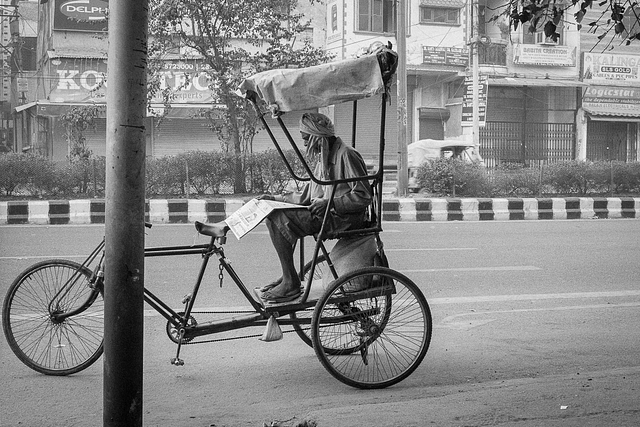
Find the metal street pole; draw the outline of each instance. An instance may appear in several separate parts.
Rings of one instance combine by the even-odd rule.
[[[398,60],[397,75],[397,91],[398,129],[397,142],[398,148],[397,171],[397,196],[406,196],[408,189],[408,164],[407,141],[407,74],[406,67],[407,63],[406,54],[406,0],[397,0],[397,16],[396,36]]]
[[[143,314],[145,171],[145,133],[144,122],[146,107],[148,0],[110,1],[108,47],[106,208],[105,285],[104,295],[105,307],[103,406],[103,426],[108,427],[141,427],[143,410]]]

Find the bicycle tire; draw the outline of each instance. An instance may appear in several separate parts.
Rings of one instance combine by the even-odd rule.
[[[79,372],[93,364],[103,354],[104,306],[102,292],[91,287],[89,282],[92,273],[89,269],[69,260],[54,259],[36,263],[21,273],[10,286],[4,300],[2,316],[4,333],[11,350],[28,367],[38,372],[48,375],[63,376]],[[82,310],[75,315],[57,321],[56,316],[78,309]],[[53,298],[58,298],[54,307],[50,307]]]
[[[313,348],[313,340],[311,334],[311,327],[306,327],[306,325],[294,324],[293,326],[294,330],[303,341],[308,345]],[[322,280],[324,273],[331,274],[324,255],[319,255],[316,268],[314,272],[314,280]],[[333,348],[325,346],[324,351],[329,354],[335,355],[344,354],[348,354],[356,350],[358,347],[348,348]],[[291,319],[313,318],[313,310],[307,309],[308,310],[299,311],[290,315]],[[374,265],[388,267],[388,262],[385,255],[376,254]],[[308,278],[308,274],[312,263],[310,260],[303,268],[304,276],[303,282],[304,284]]]
[[[432,334],[432,318],[427,301],[415,283],[397,271],[384,267],[368,267],[359,269],[340,277],[333,282],[316,305],[312,321],[312,334],[315,353],[322,364],[336,379],[348,385],[363,389],[385,388],[404,380],[420,365],[428,350]],[[345,285],[376,283],[365,291],[347,293]],[[336,350],[341,348],[345,350],[342,354],[337,354]]]

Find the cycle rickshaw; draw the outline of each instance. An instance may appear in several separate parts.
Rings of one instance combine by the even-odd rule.
[[[332,203],[328,205],[321,231],[316,235],[313,253],[310,260],[306,262],[303,244],[298,245],[300,256],[300,276],[305,290],[295,301],[275,304],[264,301],[244,284],[225,256],[223,247],[229,228],[225,223],[211,224],[195,222],[199,234],[210,237],[210,243],[184,246],[146,247],[145,257],[184,255],[201,255],[202,263],[193,289],[183,300],[184,307],[176,311],[145,287],[144,300],[167,320],[166,329],[168,336],[177,346],[176,356],[170,362],[181,366],[180,351],[184,345],[195,343],[199,337],[248,327],[290,325],[303,341],[312,347],[323,366],[336,378],[346,384],[360,388],[382,388],[401,382],[417,368],[425,356],[431,340],[432,320],[428,303],[418,287],[407,277],[389,267],[380,235],[382,231],[382,192],[386,106],[397,57],[390,49],[383,47],[371,54],[360,58],[300,69],[274,70],[252,76],[240,87],[254,105],[262,123],[295,180],[311,180],[334,189],[339,180],[325,181],[315,176],[282,120],[282,115],[295,110],[313,109],[343,102],[353,102],[353,141],[355,145],[357,108],[357,100],[379,95],[381,100],[380,139],[378,165],[369,175],[357,179],[369,182],[374,196],[365,227],[329,235],[323,228]],[[67,260],[56,259],[39,262],[21,273],[8,290],[3,307],[3,329],[10,347],[20,360],[34,370],[49,375],[67,375],[81,371],[96,361],[103,352],[104,239],[82,264]],[[239,316],[207,322],[198,322],[197,296],[208,262],[213,257],[218,258],[220,274],[226,271],[252,308]],[[374,264],[339,273],[325,242],[367,237],[375,242]],[[288,161],[269,124],[272,119],[277,122],[306,171],[306,176],[298,176]]]

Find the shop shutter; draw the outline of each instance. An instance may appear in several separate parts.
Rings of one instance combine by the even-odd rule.
[[[97,118],[95,125],[95,130],[91,129],[87,130],[84,134],[86,141],[86,145],[92,152],[94,156],[106,156],[106,118]]]
[[[379,151],[380,135],[381,99],[379,95],[374,97],[361,100],[357,102],[356,135],[355,146],[369,165],[377,164]],[[391,104],[386,104],[385,145],[385,165],[395,165],[397,161],[397,101],[392,89]],[[353,102],[335,105],[334,116],[336,134],[342,138],[345,143],[352,145]]]
[[[158,122],[154,120],[154,126],[152,130],[152,153],[153,157],[158,158],[166,156],[171,156],[188,151],[213,151],[220,150],[220,144],[216,134],[208,127],[206,119],[190,119],[178,118],[174,119],[166,118]]]
[[[287,129],[298,146],[301,150],[303,146],[299,131],[299,122],[303,112],[296,111],[294,112],[288,112],[281,116],[282,119]],[[254,136],[252,151],[253,153],[272,149],[276,149],[269,135],[265,129],[261,129],[258,134]],[[276,120],[267,115],[265,118],[268,126],[273,133],[278,143],[283,150],[288,150],[292,148],[280,126]]]

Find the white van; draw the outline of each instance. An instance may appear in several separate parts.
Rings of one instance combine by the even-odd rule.
[[[481,160],[475,153],[473,148],[473,144],[465,139],[458,138],[454,139],[449,139],[441,140],[427,139],[419,140],[408,145],[408,169],[409,173],[408,186],[409,191],[416,192],[420,189],[416,178],[417,170],[424,162],[434,160],[440,158],[459,158],[470,163]]]

